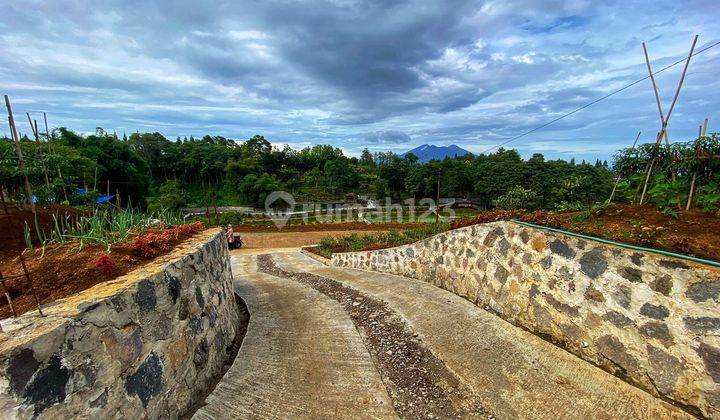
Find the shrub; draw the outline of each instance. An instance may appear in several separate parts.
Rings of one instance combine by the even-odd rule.
[[[698,189],[698,196],[697,201],[704,211],[720,215],[720,183],[712,183],[703,186]]]
[[[663,175],[659,174],[655,177],[653,187],[648,192],[650,199],[660,210],[663,214],[677,218],[677,213],[687,201],[687,189],[682,181],[678,179],[667,181]]]
[[[116,264],[112,260],[107,254],[101,254],[96,261],[95,267],[99,269],[106,275],[110,275],[116,269]]]
[[[537,199],[537,194],[531,189],[527,189],[521,186],[517,185],[510,188],[494,202],[496,206],[502,209],[510,210],[527,209],[533,207]]]

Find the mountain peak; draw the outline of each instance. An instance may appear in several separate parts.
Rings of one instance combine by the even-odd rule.
[[[405,153],[404,155],[411,153],[418,157],[418,159],[422,164],[434,160],[441,160],[447,157],[453,158],[470,154],[470,152],[454,144],[447,146],[439,146],[428,144],[423,144]]]

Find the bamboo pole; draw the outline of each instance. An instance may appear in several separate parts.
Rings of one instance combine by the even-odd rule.
[[[651,66],[647,48],[645,41],[642,44],[647,67],[650,79],[652,83],[654,93],[659,114],[660,117],[661,127],[665,127],[666,123],[664,115],[662,109],[659,93],[657,86]],[[665,141],[669,146],[669,140],[668,135],[666,130],[665,132]]]
[[[13,137],[18,158],[18,164],[20,172],[22,172],[24,178],[25,188],[29,205],[33,214],[36,212],[34,203],[32,189],[25,168],[25,162],[23,157],[20,143],[12,111],[12,108],[8,96],[4,95],[5,104],[8,111],[8,117],[11,133]]]
[[[692,177],[690,189],[686,206],[685,211],[689,210],[691,206],[694,194],[699,167],[699,165],[695,170]],[[704,122],[699,128],[698,145],[696,145],[696,159],[699,155],[699,144],[702,138],[706,135],[708,122],[708,118],[705,118]],[[698,158],[698,160],[698,166],[700,163]]]
[[[616,178],[615,182],[611,195],[607,201],[607,205],[611,203],[614,197],[616,190],[617,187],[621,177],[620,173]],[[641,131],[639,131],[633,143],[632,149],[634,149],[635,148],[639,138],[641,134]]]
[[[28,269],[24,258],[22,252],[19,252],[19,256],[26,279],[30,287],[30,289],[35,301],[40,315],[44,317],[45,316],[42,311],[41,304],[34,287],[33,283],[31,279],[29,270]]]
[[[5,214],[9,214],[9,213],[5,199],[3,188],[4,187],[0,185],[0,200],[2,203],[2,204],[4,211]]]
[[[656,141],[656,152],[647,168],[645,181],[639,203],[641,206],[643,203],[648,184],[657,155],[657,150],[667,129],[669,121],[678,99],[689,65],[691,59],[699,36],[695,35],[688,55],[672,102],[660,132]]]
[[[3,293],[7,301],[13,315],[13,317],[17,317],[17,314],[12,301],[11,297],[7,288],[5,284],[5,280],[1,272],[0,273],[0,285],[2,288]],[[1,327],[0,331],[2,331]]]
[[[43,154],[40,148],[40,138],[37,125],[37,120],[32,120],[30,116],[29,112],[26,112],[27,117],[36,142],[38,145],[38,154],[40,155],[40,159],[42,163],[45,180],[46,186],[49,193],[50,187],[49,177],[47,167],[45,163]]]
[[[48,144],[48,150],[50,154],[53,154],[50,132],[49,134],[49,127],[46,112],[43,112],[43,116],[45,127],[45,132]],[[62,184],[62,189],[65,201],[69,203],[69,201],[64,181],[59,164],[57,167],[58,176]]]

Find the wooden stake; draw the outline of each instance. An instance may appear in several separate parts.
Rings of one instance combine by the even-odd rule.
[[[5,198],[2,185],[1,187],[0,185],[0,200],[2,203],[2,204],[5,214],[9,214],[9,213],[5,199]]]
[[[642,44],[647,67],[652,84],[657,106],[660,118],[661,127],[665,127],[666,123],[664,115],[662,109],[658,90],[657,86],[651,66],[647,49],[646,43],[644,41]],[[667,131],[665,131],[665,139],[667,145],[669,142]]]
[[[15,123],[9,99],[7,95],[3,95],[8,112],[8,117],[11,133],[13,137],[18,158],[18,163],[19,169],[23,174],[26,192],[28,196],[27,198],[33,215],[36,212],[34,203],[32,190],[25,168],[25,162],[22,153],[20,142]]]
[[[43,154],[40,148],[40,138],[37,126],[37,120],[32,120],[28,112],[26,112],[27,117],[36,142],[38,145],[38,153],[40,157],[42,163],[44,174],[46,186],[49,192],[50,188],[49,177],[47,168],[45,163]]]
[[[38,310],[40,315],[44,317],[41,306],[40,301],[36,293],[33,283],[31,279],[29,270],[27,268],[25,260],[21,251],[19,254],[20,259],[26,279],[30,287],[33,296],[36,302]]]
[[[607,201],[607,205],[611,203],[614,197],[619,181],[621,177],[619,173],[616,178],[615,182],[611,195]],[[633,149],[635,148],[638,140],[641,134],[641,131],[639,131],[634,141],[632,148]]]
[[[689,210],[691,206],[695,189],[697,174],[698,176],[699,166],[695,170],[692,177],[690,189],[686,206],[685,211]],[[702,138],[706,135],[708,120],[708,118],[705,118],[704,123],[699,126],[699,130],[698,143],[696,146],[696,159],[699,155],[699,144]],[[698,166],[700,163],[698,158],[698,160]]]
[[[3,277],[2,273],[0,271],[0,285],[5,296],[7,300],[9,306],[13,315],[13,317],[17,317],[17,313],[16,312],[10,295],[7,289],[5,284],[5,280]],[[2,331],[1,327],[0,331]]]
[[[699,36],[695,35],[690,51],[686,60],[685,65],[672,102],[660,132],[656,141],[656,152],[647,168],[647,173],[639,203],[641,205],[643,204],[645,195],[654,164],[657,156],[657,150],[667,130],[667,127],[671,116],[678,99],[686,75],[690,60],[692,56]]]

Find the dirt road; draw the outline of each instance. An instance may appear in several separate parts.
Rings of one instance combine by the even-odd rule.
[[[295,248],[319,243],[322,238],[326,236],[331,236],[335,237],[353,234],[358,234],[360,235],[373,233],[378,231],[356,231],[339,230],[335,231],[297,232],[242,232],[241,236],[244,243],[243,247],[239,253],[242,254],[250,252],[255,252],[260,249],[289,248]]]

